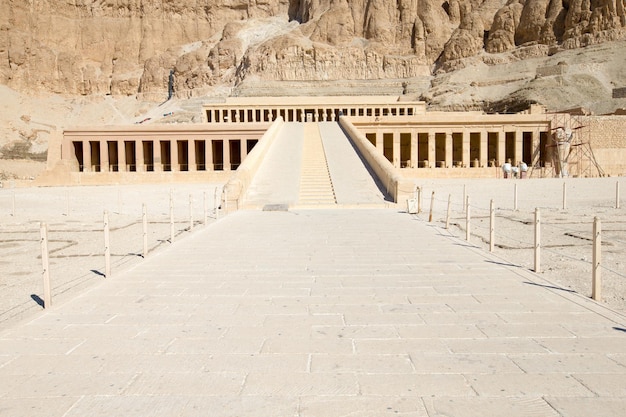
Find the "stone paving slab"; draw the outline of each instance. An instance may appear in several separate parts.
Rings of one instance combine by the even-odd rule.
[[[388,209],[269,212],[238,212],[198,230],[123,272],[119,272],[74,299],[0,333],[0,416],[301,416],[521,416],[622,416],[626,407],[626,319],[583,296],[560,290],[528,271],[505,264],[493,256],[412,216]]]

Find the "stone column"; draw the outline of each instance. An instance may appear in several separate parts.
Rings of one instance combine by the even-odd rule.
[[[445,134],[445,166],[446,168],[454,166],[453,165],[453,143],[452,132],[448,131]]]
[[[393,134],[393,163],[394,167],[399,168],[401,167],[401,147],[400,134],[398,131],[394,131]]]
[[[144,172],[146,171],[144,162],[143,141],[141,140],[136,140],[135,143],[136,171],[139,172]]]
[[[506,136],[503,130],[499,132],[496,132],[497,136],[497,160],[496,162],[497,166],[502,166],[506,161]]]
[[[213,151],[212,140],[210,139],[206,140],[205,147],[205,160],[206,170],[209,171],[214,171],[213,156]]]
[[[196,156],[195,140],[194,139],[190,139],[189,141],[188,139],[188,170],[191,171],[197,171]]]
[[[161,151],[161,145],[160,140],[154,140],[153,143],[153,157],[154,171],[157,172],[162,172],[163,170],[162,158]]]
[[[240,158],[241,164],[243,163],[247,155],[247,144],[248,140],[246,139],[242,139],[240,142]]]
[[[516,166],[520,164],[522,162],[523,158],[523,132],[518,129],[516,129],[514,133],[515,135],[514,161],[513,162]]]
[[[428,131],[428,160],[429,168],[433,168],[436,167],[436,139],[435,132],[431,131]]]
[[[379,130],[375,130],[375,135],[376,147],[380,154],[384,154],[384,136]]]
[[[118,156],[118,170],[119,172],[123,172],[127,171],[126,166],[126,160],[125,143],[122,139],[121,141],[117,141],[118,150],[117,148]]]
[[[224,168],[223,166],[224,171],[231,171],[231,167],[230,148],[230,140],[224,138],[223,143],[223,160]]]
[[[539,162],[540,156],[540,142],[541,132],[539,128],[536,128],[532,133],[532,147],[531,154],[532,160],[527,162],[529,165],[529,167],[535,167]]]
[[[480,152],[479,159],[480,159],[479,163],[481,167],[487,167],[488,165],[488,135],[487,131],[481,129],[480,134]]]
[[[470,167],[470,134],[465,128],[462,132],[462,161],[463,167],[468,168]]]
[[[83,168],[83,172],[91,172],[92,170],[91,157],[91,150],[90,143],[87,139],[86,141],[82,141],[82,146]]]
[[[176,172],[180,171],[180,166],[178,162],[178,141],[176,140],[171,140],[170,143],[171,166],[171,172]]]
[[[410,155],[411,161],[410,167],[412,168],[416,168],[419,166],[418,159],[418,134],[416,130],[412,129],[410,135],[411,133],[411,142],[410,140],[411,146],[411,151]]]
[[[101,172],[108,172],[109,170],[109,163],[108,142],[105,140],[101,140],[99,144],[100,146],[100,156]]]

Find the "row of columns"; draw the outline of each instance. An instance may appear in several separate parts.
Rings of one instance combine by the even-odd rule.
[[[491,131],[483,129],[479,130],[464,129],[460,131],[448,130],[444,131],[430,130],[424,131],[416,129],[405,131],[400,129],[386,130],[379,130],[366,134],[380,152],[386,155],[395,167],[426,168],[444,167],[449,168],[456,166],[463,167],[485,167],[493,165],[500,166],[506,162],[517,165],[523,162],[529,165],[534,164],[539,157],[540,141],[542,131],[540,127],[535,127],[530,130],[519,129],[515,130],[503,130]],[[410,135],[410,148],[408,161],[402,159],[402,143],[401,138],[403,134]],[[530,138],[530,160],[524,160],[524,135]],[[471,134],[479,135],[478,146],[478,151],[471,155]],[[455,150],[458,151],[454,144],[454,135],[461,135],[461,141],[460,158],[455,158]],[[419,152],[419,135],[427,136],[427,152]],[[392,143],[391,156],[385,147],[385,136],[392,136]],[[490,133],[495,139],[495,152],[489,153],[490,142],[489,137]],[[437,142],[445,135],[443,152],[437,152]],[[513,145],[507,156],[507,136],[513,138]]]
[[[153,171],[157,172],[168,171],[190,171],[205,170],[209,171],[218,170],[230,171],[233,163],[238,164],[242,163],[248,154],[248,140],[256,143],[256,139],[195,140],[137,140],[133,141],[123,140],[76,141],[72,142],[76,153],[78,146],[82,147],[82,172],[98,171],[97,166],[101,172],[117,171],[122,172],[133,171],[140,172]],[[232,142],[239,142],[239,155],[231,155],[231,146]],[[186,144],[186,155],[179,155],[179,144]],[[203,155],[198,159],[196,144],[203,144],[197,148],[203,151]],[[213,144],[221,141],[221,154],[215,155],[220,149]],[[203,166],[198,166],[197,161],[204,162]],[[92,148],[97,145],[97,152]],[[145,151],[152,152],[148,156]],[[116,164],[113,159],[117,159]],[[148,169],[151,164],[152,169]]]
[[[418,113],[414,105],[388,105],[384,106],[320,106],[308,107],[304,106],[292,107],[263,107],[205,108],[208,123],[237,123],[260,122],[273,122],[279,115],[286,121],[312,122],[329,121],[336,121],[340,114],[357,117],[362,116],[378,117],[383,116],[412,116]]]

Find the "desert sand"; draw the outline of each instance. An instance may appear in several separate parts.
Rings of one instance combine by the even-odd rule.
[[[9,181],[0,191],[0,247],[3,255],[0,261],[0,330],[41,312],[43,295],[40,223],[47,223],[48,230],[53,306],[63,302],[105,279],[103,213],[108,211],[111,231],[112,275],[119,274],[143,260],[142,204],[147,208],[149,256],[157,256],[161,248],[170,244],[170,192],[173,198],[175,242],[204,226],[206,213],[207,224],[216,221],[215,196],[221,189],[221,184],[163,185],[37,188],[29,187],[12,187]],[[602,305],[626,315],[626,211],[623,200],[616,209],[618,184],[626,194],[626,178],[570,179],[414,180],[422,195],[422,212],[414,216],[421,221],[428,222],[430,203],[434,190],[433,219],[431,225],[440,229],[442,235],[466,236],[466,215],[462,204],[464,195],[470,197],[470,245],[489,251],[489,205],[493,198],[496,211],[494,253],[513,269],[533,270],[534,210],[540,208],[542,245],[540,276],[552,287],[591,296],[592,229],[594,217],[599,217],[602,227]],[[450,228],[444,229],[449,195],[451,200]],[[563,208],[563,183],[565,187],[566,204]],[[405,211],[406,207],[397,206],[389,209]],[[517,187],[517,211],[514,199]],[[190,230],[190,213],[194,228]]]

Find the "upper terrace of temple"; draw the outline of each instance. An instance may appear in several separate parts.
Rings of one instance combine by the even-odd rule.
[[[204,104],[203,109],[204,123],[229,123],[270,122],[281,116],[285,122],[303,122],[336,121],[340,115],[353,116],[385,117],[390,116],[409,116],[424,115],[426,111],[426,103],[421,101],[399,101],[397,96],[333,96],[329,97],[227,97],[222,100]]]

